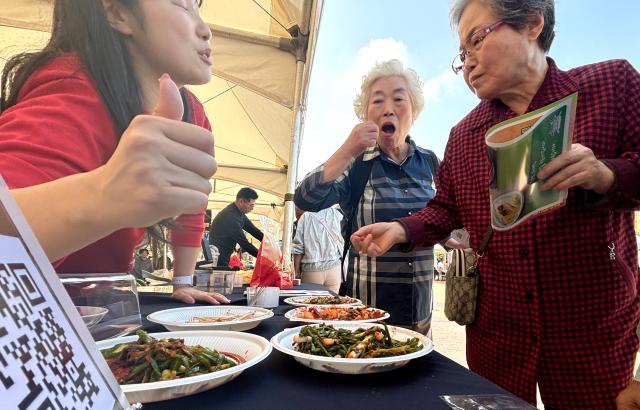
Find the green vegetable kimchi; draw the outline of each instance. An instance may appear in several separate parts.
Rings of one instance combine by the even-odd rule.
[[[392,339],[385,324],[368,328],[359,328],[353,331],[346,329],[337,329],[330,325],[322,324],[318,326],[306,326],[301,329],[300,333],[293,338],[295,351],[322,356],[341,358],[370,358],[396,356],[412,353],[420,350],[424,347],[417,338],[411,338],[404,341],[399,341]]]
[[[140,330],[136,333],[139,337],[137,342],[123,343],[101,351],[119,384],[131,384],[152,382],[177,379],[192,376],[205,374],[228,368],[237,365],[220,352],[200,346],[188,346],[184,344],[184,339],[171,338],[165,339],[156,339],[148,336],[146,332]]]

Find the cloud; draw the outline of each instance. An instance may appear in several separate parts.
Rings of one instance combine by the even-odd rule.
[[[436,76],[425,80],[424,85],[424,89],[425,103],[435,100],[442,95],[450,97],[456,95],[460,90],[461,84],[464,85],[464,81],[455,74],[453,72],[449,67]]]
[[[353,110],[353,101],[359,92],[363,77],[376,62],[396,58],[412,68],[419,69],[414,63],[405,43],[392,38],[382,38],[371,40],[359,50],[351,61],[332,82],[333,86],[327,84],[323,91],[318,95],[313,96],[309,103],[301,152],[299,159],[300,172],[298,178],[302,178],[304,174],[327,159],[342,144],[358,121]],[[461,80],[449,68],[435,77],[426,79],[424,85],[425,103],[459,93]]]
[[[401,41],[396,40],[392,38],[371,39],[368,44],[360,49],[350,66],[346,69],[343,75],[338,78],[335,83],[336,91],[341,94],[345,94],[349,95],[349,99],[353,100],[360,89],[362,78],[376,62],[392,59],[397,59],[405,63],[408,61],[409,57],[406,45]]]
[[[345,70],[343,75],[337,78],[334,84],[334,96],[337,101],[352,101],[360,90],[362,78],[376,62],[392,59],[398,59],[410,67],[417,69],[418,65],[414,65],[411,56],[405,43],[392,38],[371,39],[368,44],[359,50],[351,65]],[[461,79],[453,73],[451,69],[447,67],[443,72],[436,76],[428,79],[422,78],[424,82],[424,89],[425,103],[435,100],[442,96],[454,96],[460,91]]]

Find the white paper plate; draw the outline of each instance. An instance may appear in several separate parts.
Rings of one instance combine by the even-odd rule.
[[[331,293],[329,291],[315,290],[288,289],[287,289],[280,289],[280,297],[308,296],[331,296]]]
[[[284,302],[294,306],[336,306],[340,307],[351,306],[358,306],[363,304],[359,299],[351,298],[354,302],[339,304],[325,304],[327,305],[305,303],[304,301],[310,298],[314,297],[323,296],[321,295],[314,295],[310,296],[304,296],[290,297],[284,300]]]
[[[390,316],[388,312],[379,309],[373,308],[368,308],[369,310],[373,310],[383,312],[385,313],[382,317],[373,319],[357,320],[332,320],[312,319],[297,317],[298,314],[310,308],[311,307],[297,307],[299,308],[292,309],[285,313],[285,317],[291,321],[295,321],[309,323],[334,323],[338,322],[353,323],[365,323],[383,321],[389,318]],[[321,309],[327,307],[333,307],[325,304],[325,306],[313,306],[316,308]],[[345,309],[354,308],[356,307],[345,307]]]
[[[198,330],[229,330],[240,331],[252,329],[257,326],[260,322],[273,316],[273,312],[267,309],[257,307],[239,306],[221,305],[219,306],[200,306],[176,308],[155,312],[147,316],[148,321],[160,324],[171,331]],[[253,312],[255,316],[242,320],[235,320],[223,322],[203,323],[190,323],[191,318],[199,316],[210,317],[222,317],[232,315],[245,315]]]
[[[422,334],[400,327],[388,326],[389,331],[392,338],[400,341],[415,337],[419,339],[424,348],[416,352],[400,356],[376,358],[361,358],[355,359],[324,357],[299,352],[293,349],[293,336],[298,335],[303,326],[287,329],[270,338],[274,348],[284,353],[294,357],[296,361],[312,369],[332,373],[359,374],[383,372],[393,370],[403,366],[413,359],[427,355],[433,350],[433,344],[431,340]],[[338,322],[333,324],[334,327],[352,330],[376,326],[376,323],[356,323]]]
[[[76,306],[76,308],[87,328],[91,328],[98,324],[108,312],[109,310],[103,307],[87,306]]]
[[[143,403],[162,401],[192,395],[221,385],[237,377],[241,372],[265,359],[270,353],[272,348],[268,341],[264,338],[253,334],[228,331],[192,331],[190,332],[167,332],[149,334],[155,338],[183,338],[186,345],[199,345],[216,350],[222,353],[229,353],[237,355],[245,359],[246,361],[233,367],[208,374],[189,377],[181,379],[140,384],[120,385],[129,402],[134,403],[138,402]],[[97,342],[98,348],[102,350],[120,343],[132,342],[138,340],[137,335],[124,337]]]

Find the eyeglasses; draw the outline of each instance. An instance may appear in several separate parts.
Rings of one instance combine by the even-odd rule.
[[[460,53],[455,56],[451,67],[455,74],[458,74],[459,72],[464,70],[464,64],[470,52],[476,52],[481,48],[483,41],[489,34],[505,22],[502,20],[498,20],[498,21],[479,29],[472,34],[466,42]]]

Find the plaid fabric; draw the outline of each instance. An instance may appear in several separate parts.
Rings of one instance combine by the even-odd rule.
[[[637,252],[632,211],[639,205],[640,133],[640,75],[627,61],[616,60],[576,68],[567,72],[559,71],[549,58],[549,69],[543,84],[528,108],[534,110],[578,90],[577,115],[573,141],[589,147],[615,171],[616,181],[605,198],[579,189],[571,189],[566,206],[542,215],[523,225],[505,232],[494,232],[485,257],[480,260],[480,294],[476,322],[467,328],[467,358],[471,369],[530,402],[535,404],[535,383],[539,384],[542,399],[546,406],[554,408],[615,408],[614,397],[630,382],[638,340],[635,332],[639,317]],[[490,221],[489,196],[489,165],[483,136],[490,126],[516,115],[499,101],[483,101],[453,129],[437,179],[438,193],[425,209],[412,217],[403,219],[412,236],[411,247],[431,245],[445,233],[463,226],[470,232],[472,246],[477,247]],[[615,259],[610,258],[609,247],[615,245]]]
[[[433,248],[428,247],[414,252],[404,253],[394,248],[382,256],[373,258],[350,251],[347,278],[347,286],[351,295],[361,299],[365,304],[389,311],[393,323],[409,326],[432,316]],[[409,215],[421,209],[436,194],[433,179],[436,170],[431,168],[430,163],[438,164],[438,160],[433,152],[416,146],[412,140],[408,138],[410,146],[409,155],[402,164],[395,163],[382,152],[377,145],[365,151],[363,161],[374,161],[369,180],[359,203],[354,224],[356,228],[376,222],[382,222]],[[349,168],[333,183],[321,183],[325,166],[321,166],[308,174],[296,190],[296,205],[304,209],[315,211],[338,203],[348,216],[352,206],[349,202],[350,195]]]

